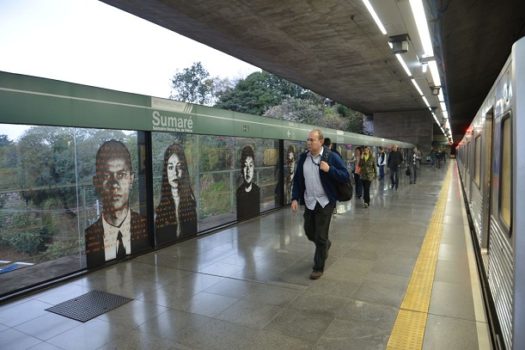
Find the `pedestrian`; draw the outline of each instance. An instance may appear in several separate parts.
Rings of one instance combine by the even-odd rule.
[[[377,157],[377,165],[379,169],[379,180],[382,181],[384,180],[384,168],[387,163],[387,157],[383,147],[379,147],[379,151]]]
[[[399,182],[399,167],[403,161],[403,156],[398,150],[398,146],[393,144],[392,149],[389,155],[387,164],[390,171],[391,184],[391,188],[397,190]]]
[[[361,157],[362,149],[362,148],[358,146],[354,151],[354,154],[350,162],[351,162],[352,166],[352,173],[354,178],[355,188],[355,193],[357,198],[360,199],[362,195],[362,183],[360,179],[361,168],[360,167],[359,162]]]
[[[410,178],[410,184],[414,184],[416,183],[417,175],[418,162],[420,158],[419,158],[418,154],[419,154],[417,147],[415,147],[409,159],[409,165],[408,163]]]
[[[336,200],[336,181],[343,182],[348,180],[349,174],[341,157],[331,151],[326,158],[327,147],[323,147],[324,138],[321,129],[314,129],[308,133],[307,145],[308,151],[302,154],[299,159],[295,173],[292,194],[291,209],[296,212],[300,203],[305,205],[304,214],[304,228],[307,238],[315,244],[314,265],[309,278],[315,280],[323,275],[325,264],[331,244],[328,236],[330,223]]]
[[[376,177],[376,171],[375,160],[368,146],[365,146],[363,150],[362,156],[360,160],[361,175],[360,175],[363,186],[363,204],[364,208],[368,208],[370,203],[370,189],[371,183]]]

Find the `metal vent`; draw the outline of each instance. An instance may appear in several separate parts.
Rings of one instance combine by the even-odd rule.
[[[84,322],[114,309],[134,299],[132,299],[117,295],[100,291],[92,291],[83,295],[61,303],[45,310],[66,317],[83,322]]]

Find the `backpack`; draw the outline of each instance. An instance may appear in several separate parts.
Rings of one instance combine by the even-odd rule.
[[[335,182],[336,197],[338,201],[348,201],[352,199],[353,192],[353,188],[351,183],[350,176],[349,176],[346,182],[342,182],[336,181]],[[324,148],[322,160],[328,163],[328,159],[332,151],[331,152],[328,148]]]

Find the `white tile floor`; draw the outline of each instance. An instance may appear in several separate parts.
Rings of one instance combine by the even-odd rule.
[[[303,236],[302,215],[284,209],[222,231],[147,254],[74,279],[61,285],[0,305],[0,349],[319,349],[383,349],[386,345],[447,169],[424,169],[414,186],[404,177],[398,191],[388,190],[388,183],[374,182],[371,206],[365,210],[359,202],[342,203],[332,221],[330,237],[333,243],[324,276],[315,282],[308,279],[312,263],[314,246]],[[446,217],[423,349],[477,349],[488,343],[486,334],[477,330],[486,328],[486,321],[475,312],[476,300],[472,297],[471,272],[468,267],[464,229],[463,203],[457,203],[457,175],[453,177]],[[132,302],[83,324],[45,311],[48,307],[80,295],[94,288],[132,298]]]

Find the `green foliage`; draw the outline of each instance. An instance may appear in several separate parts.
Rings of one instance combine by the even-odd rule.
[[[350,110],[350,114],[347,116],[348,122],[347,131],[362,134],[364,133],[363,128],[364,130],[363,123],[363,114],[360,113],[352,110]]]
[[[48,246],[46,251],[39,258],[40,261],[45,261],[54,260],[66,256],[78,254],[78,248],[79,244],[78,240],[69,240],[65,241],[58,241],[54,242]]]
[[[316,125],[320,125],[317,123],[322,119],[324,110],[323,104],[318,104],[311,100],[304,100],[296,98],[287,98],[279,104],[268,109],[264,115],[265,116],[278,119],[282,119],[296,122]]]
[[[19,232],[15,234],[10,234],[4,237],[4,238],[16,251],[32,255],[38,252],[43,240],[40,235],[39,231],[27,231],[23,232]]]
[[[324,127],[359,133],[363,133],[363,127],[362,114],[354,111],[342,105],[336,105],[328,108],[318,101],[293,98],[287,98],[278,105],[272,107],[267,110],[264,116]]]
[[[258,115],[263,115],[263,113],[271,107],[280,104],[282,100],[289,97],[298,98],[307,98],[313,96],[309,91],[297,85],[270,73],[262,71],[253,73],[244,79],[239,81],[235,87],[224,92],[220,97],[215,107],[246,113]]]
[[[351,110],[347,107],[341,104],[336,104],[335,107],[337,111],[338,114],[343,117],[347,117],[351,114]]]
[[[182,72],[176,73],[172,79],[172,84],[173,92],[171,98],[184,102],[203,104],[209,104],[212,102],[214,93],[214,79],[211,79],[208,71],[203,66],[201,62],[194,62],[191,67],[182,69]]]
[[[38,219],[36,219],[34,215],[27,213],[16,214],[12,219],[12,224],[9,231],[4,230],[0,236],[0,239],[4,245],[11,245],[16,251],[32,255],[44,250],[45,250],[45,243],[49,242],[50,234],[47,228],[41,225]]]
[[[231,212],[232,209],[230,204],[231,190],[223,177],[219,176],[210,175],[203,175],[201,180],[200,207],[199,215],[201,219],[211,216],[223,214]]]

